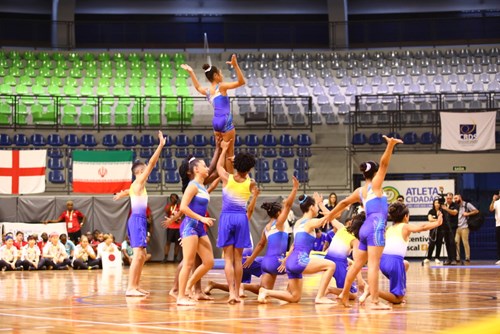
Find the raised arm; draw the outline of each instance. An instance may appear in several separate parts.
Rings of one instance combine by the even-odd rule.
[[[441,212],[439,210],[438,213],[438,219],[433,222],[430,222],[419,225],[407,224],[405,224],[403,229],[404,239],[408,239],[409,235],[412,233],[416,232],[420,232],[430,230],[437,227],[441,225],[443,221],[443,217]]]
[[[145,168],[145,171],[141,174],[136,176],[136,181],[138,181],[141,185],[145,184],[151,172],[155,166],[158,160],[162,150],[166,142],[166,139],[161,131],[158,131],[158,134],[159,144],[151,158],[150,158],[148,163]]]
[[[220,181],[220,177],[218,177],[213,181],[212,181],[207,189],[207,192],[210,193],[216,189]]]
[[[181,67],[182,68],[188,72],[193,83],[193,85],[198,92],[203,95],[206,95],[206,90],[202,87],[201,86],[195,74],[193,69],[188,65],[186,64],[182,64]]]
[[[216,147],[211,161],[209,167],[208,176],[205,180],[205,185],[212,183],[213,181],[219,177],[217,170],[217,164],[222,150],[221,149],[220,145],[222,141],[222,137],[220,136],[216,136],[215,139],[216,143]]]
[[[223,93],[229,89],[234,89],[239,87],[245,85],[246,81],[237,61],[236,55],[234,53],[231,58],[231,61],[225,62],[228,64],[232,65],[235,70],[237,77],[237,81],[231,82],[222,82],[220,85],[220,89]]]
[[[298,189],[300,184],[299,183],[298,179],[294,176],[293,176],[292,181],[293,183],[293,187],[289,195],[285,201],[281,212],[276,221],[276,226],[278,230],[282,230],[283,226],[287,219],[289,213],[295,200]]]
[[[323,215],[326,215],[330,213],[330,209],[329,211],[324,204],[323,199],[323,195],[316,192],[313,195],[313,197],[318,205]]]
[[[247,207],[247,216],[248,220],[250,220],[253,214],[255,207],[257,199],[260,193],[260,189],[258,187],[254,187],[252,191],[252,198],[248,206]]]
[[[378,171],[373,178],[372,183],[372,188],[377,196],[382,196],[382,184],[385,178],[391,157],[392,156],[394,147],[399,144],[404,142],[400,139],[394,138],[390,138],[386,136],[383,136],[387,142],[387,146],[380,160],[379,167]]]
[[[221,150],[222,150],[217,163],[217,170],[218,174],[222,181],[223,185],[224,186],[225,186],[227,182],[229,177],[229,173],[226,170],[224,166],[225,166],[226,153],[228,149],[230,142],[222,141],[221,144]]]

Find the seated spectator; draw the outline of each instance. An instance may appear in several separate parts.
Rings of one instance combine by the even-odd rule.
[[[36,244],[36,239],[35,235],[28,236],[28,243],[22,249],[22,253],[21,257],[20,266],[22,266],[24,270],[34,270],[39,269],[39,265],[41,264],[40,259],[41,254],[40,250]]]
[[[93,249],[90,245],[87,237],[82,235],[80,244],[76,246],[75,253],[74,251],[73,267],[75,270],[82,269],[99,269],[99,260],[95,258],[97,257]]]
[[[93,231],[92,236],[92,240],[89,240],[90,245],[91,245],[96,253],[97,253],[97,248],[99,244],[103,241],[103,233],[99,230],[97,229]]]
[[[50,242],[46,244],[43,250],[42,257],[44,261],[44,266],[48,269],[61,269],[59,270],[67,269],[71,263],[66,252],[65,246],[59,242],[59,236],[57,232],[51,232],[49,240]]]
[[[48,242],[48,234],[45,232],[44,231],[41,235],[41,239],[43,239],[37,243],[37,245],[40,251],[44,251],[43,250],[45,246]]]
[[[111,234],[104,234],[102,238],[104,240],[98,245],[97,250],[97,258],[99,259],[100,263],[100,267],[102,270],[102,258],[107,254],[105,253],[110,253],[119,252],[118,246],[113,242],[114,238],[115,237]]]
[[[133,249],[130,245],[130,243],[128,235],[127,235],[125,240],[122,243],[122,254],[123,264],[127,266],[130,266],[134,254],[133,253]]]
[[[14,246],[20,251],[27,243],[24,239],[24,234],[22,231],[18,231],[16,234],[16,239],[14,242]],[[20,256],[20,253],[19,254]]]
[[[9,270],[15,270],[22,267],[19,266],[20,262],[18,259],[18,252],[17,248],[13,245],[14,243],[13,239],[11,235],[6,235],[5,239],[5,243],[0,249],[0,267],[2,271]]]
[[[64,245],[69,259],[72,260],[74,255],[74,252],[76,247],[74,243],[70,240],[68,240],[66,234],[61,234],[60,238],[60,242]]]

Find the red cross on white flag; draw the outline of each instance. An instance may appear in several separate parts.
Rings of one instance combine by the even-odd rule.
[[[41,193],[45,191],[46,150],[0,150],[0,194],[24,194]]]

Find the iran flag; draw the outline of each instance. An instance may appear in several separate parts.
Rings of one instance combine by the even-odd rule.
[[[133,156],[131,151],[83,151],[77,150],[73,152],[73,191],[81,193],[116,193],[131,186],[132,174],[131,169]]]
[[[46,150],[0,150],[0,194],[24,194],[43,193],[45,189]]]

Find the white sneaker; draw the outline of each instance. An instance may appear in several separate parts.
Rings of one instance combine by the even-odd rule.
[[[495,263],[496,265],[500,265],[500,260]]]
[[[430,260],[426,258],[427,259],[424,259],[423,263],[426,264],[427,264],[431,261]]]
[[[439,259],[435,259],[435,264],[438,265],[442,265],[442,263]]]

